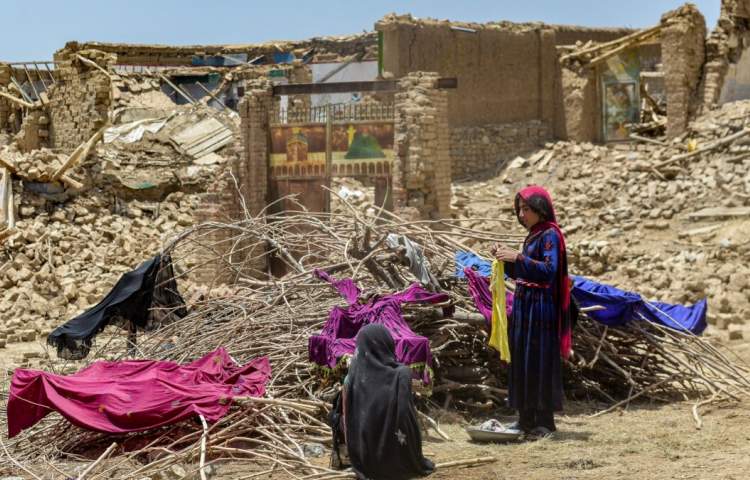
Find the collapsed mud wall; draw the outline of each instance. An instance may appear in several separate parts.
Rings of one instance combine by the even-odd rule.
[[[674,137],[683,133],[686,129],[690,118],[697,109],[696,99],[705,61],[705,44],[706,32],[705,19],[694,5],[688,4],[678,9],[665,13],[662,17],[661,23],[663,27],[661,32],[662,60],[664,72],[664,83],[667,100],[667,137]]]
[[[82,61],[79,57],[87,58],[103,68],[112,63],[114,58],[102,52],[87,50],[77,51],[65,48],[55,54],[59,80],[49,91],[50,142],[53,147],[65,149],[74,149],[87,140],[99,129],[106,124],[112,103],[112,88],[110,75]]]
[[[722,0],[720,15],[716,27],[711,33],[706,43],[706,61],[704,77],[702,87],[702,97],[701,108],[705,110],[726,102],[750,98],[750,39],[750,0]]]

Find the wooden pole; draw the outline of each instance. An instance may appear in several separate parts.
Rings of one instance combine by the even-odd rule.
[[[219,103],[223,108],[223,109],[227,109],[228,107],[218,98],[208,89],[201,83],[200,82],[196,82],[197,85],[213,99]]]
[[[33,103],[31,103],[13,96],[4,92],[0,92],[0,96],[1,96],[21,106],[32,109],[37,107],[38,106]]]
[[[196,103],[195,99],[194,99],[181,89],[177,86],[161,73],[157,73],[158,77],[160,78],[175,90],[179,94],[186,100],[191,104],[195,104]]]
[[[87,141],[77,147],[62,166],[53,174],[52,179],[56,181],[62,177],[65,172],[85,159],[88,155],[91,149],[102,137],[106,127],[102,127]]]
[[[667,160],[655,165],[656,170],[672,164],[701,154],[710,151],[714,150],[722,146],[732,142],[749,134],[750,132],[750,127],[747,127],[731,135],[722,138],[704,147],[698,149],[692,152],[676,155]]]
[[[619,45],[623,42],[628,42],[641,36],[651,34],[651,33],[660,31],[662,27],[661,25],[656,25],[656,26],[646,29],[638,31],[611,41],[568,54],[560,58],[562,62],[570,58],[575,57],[589,53],[595,52],[612,46]]]
[[[614,49],[604,53],[588,62],[587,66],[591,67],[595,66],[600,63],[623,51],[633,47],[642,42],[656,35],[660,32],[658,30],[649,33],[649,34],[627,42]]]
[[[117,446],[117,442],[113,442],[93,463],[82,472],[80,476],[78,476],[77,480],[83,480],[85,476],[89,473],[104,460],[109,457]]]

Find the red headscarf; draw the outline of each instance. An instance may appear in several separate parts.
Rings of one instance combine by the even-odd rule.
[[[554,294],[559,306],[558,316],[560,337],[560,350],[563,358],[568,358],[572,350],[572,332],[569,313],[570,301],[570,283],[568,275],[568,270],[565,241],[564,236],[557,222],[553,204],[551,197],[545,189],[536,185],[531,185],[521,190],[517,195],[515,201],[515,208],[516,214],[520,221],[519,199],[523,199],[525,203],[541,217],[540,221],[531,228],[527,239],[540,232],[552,229],[558,237],[558,257],[559,261],[557,273],[557,285]]]

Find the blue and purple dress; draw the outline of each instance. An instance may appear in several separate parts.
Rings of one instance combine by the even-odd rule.
[[[561,280],[560,269],[561,242],[558,231],[554,228],[542,228],[527,237],[523,249],[516,262],[506,264],[506,272],[516,283],[512,314],[508,329],[511,357],[508,374],[510,407],[522,411],[534,410],[550,412],[562,410],[563,395],[561,369],[561,339],[560,306],[557,298],[558,284]]]

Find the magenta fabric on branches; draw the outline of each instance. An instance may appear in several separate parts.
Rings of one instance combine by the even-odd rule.
[[[389,330],[396,344],[396,358],[400,363],[410,366],[426,366],[421,378],[425,384],[429,383],[432,358],[428,339],[413,332],[402,316],[401,305],[405,303],[440,303],[450,299],[447,294],[429,292],[416,283],[401,292],[365,299],[360,298],[361,291],[352,279],[337,280],[321,270],[315,270],[315,276],[331,284],[347,301],[348,307],[334,307],[331,311],[321,333],[309,338],[309,360],[321,366],[334,368],[342,357],[352,355],[355,349],[356,335],[362,327],[368,324],[381,324]]]
[[[476,272],[470,267],[464,267],[464,273],[468,281],[469,292],[473,299],[477,308],[484,317],[486,321],[486,325],[488,332],[491,330],[492,308],[492,296],[489,284],[489,278],[482,275]],[[511,318],[514,297],[512,292],[506,289],[506,310],[507,318]]]
[[[242,366],[236,364],[222,347],[195,361],[184,365],[168,361],[133,360],[113,362],[99,361],[72,375],[64,376],[36,370],[16,369],[13,375],[7,409],[9,437],[13,437],[25,429],[31,427],[53,410],[58,412],[73,424],[86,429],[115,434],[139,431],[171,424],[201,414],[210,422],[217,421],[226,414],[234,397],[259,397],[265,394],[265,386],[271,374],[270,362],[266,357],[257,358]]]

